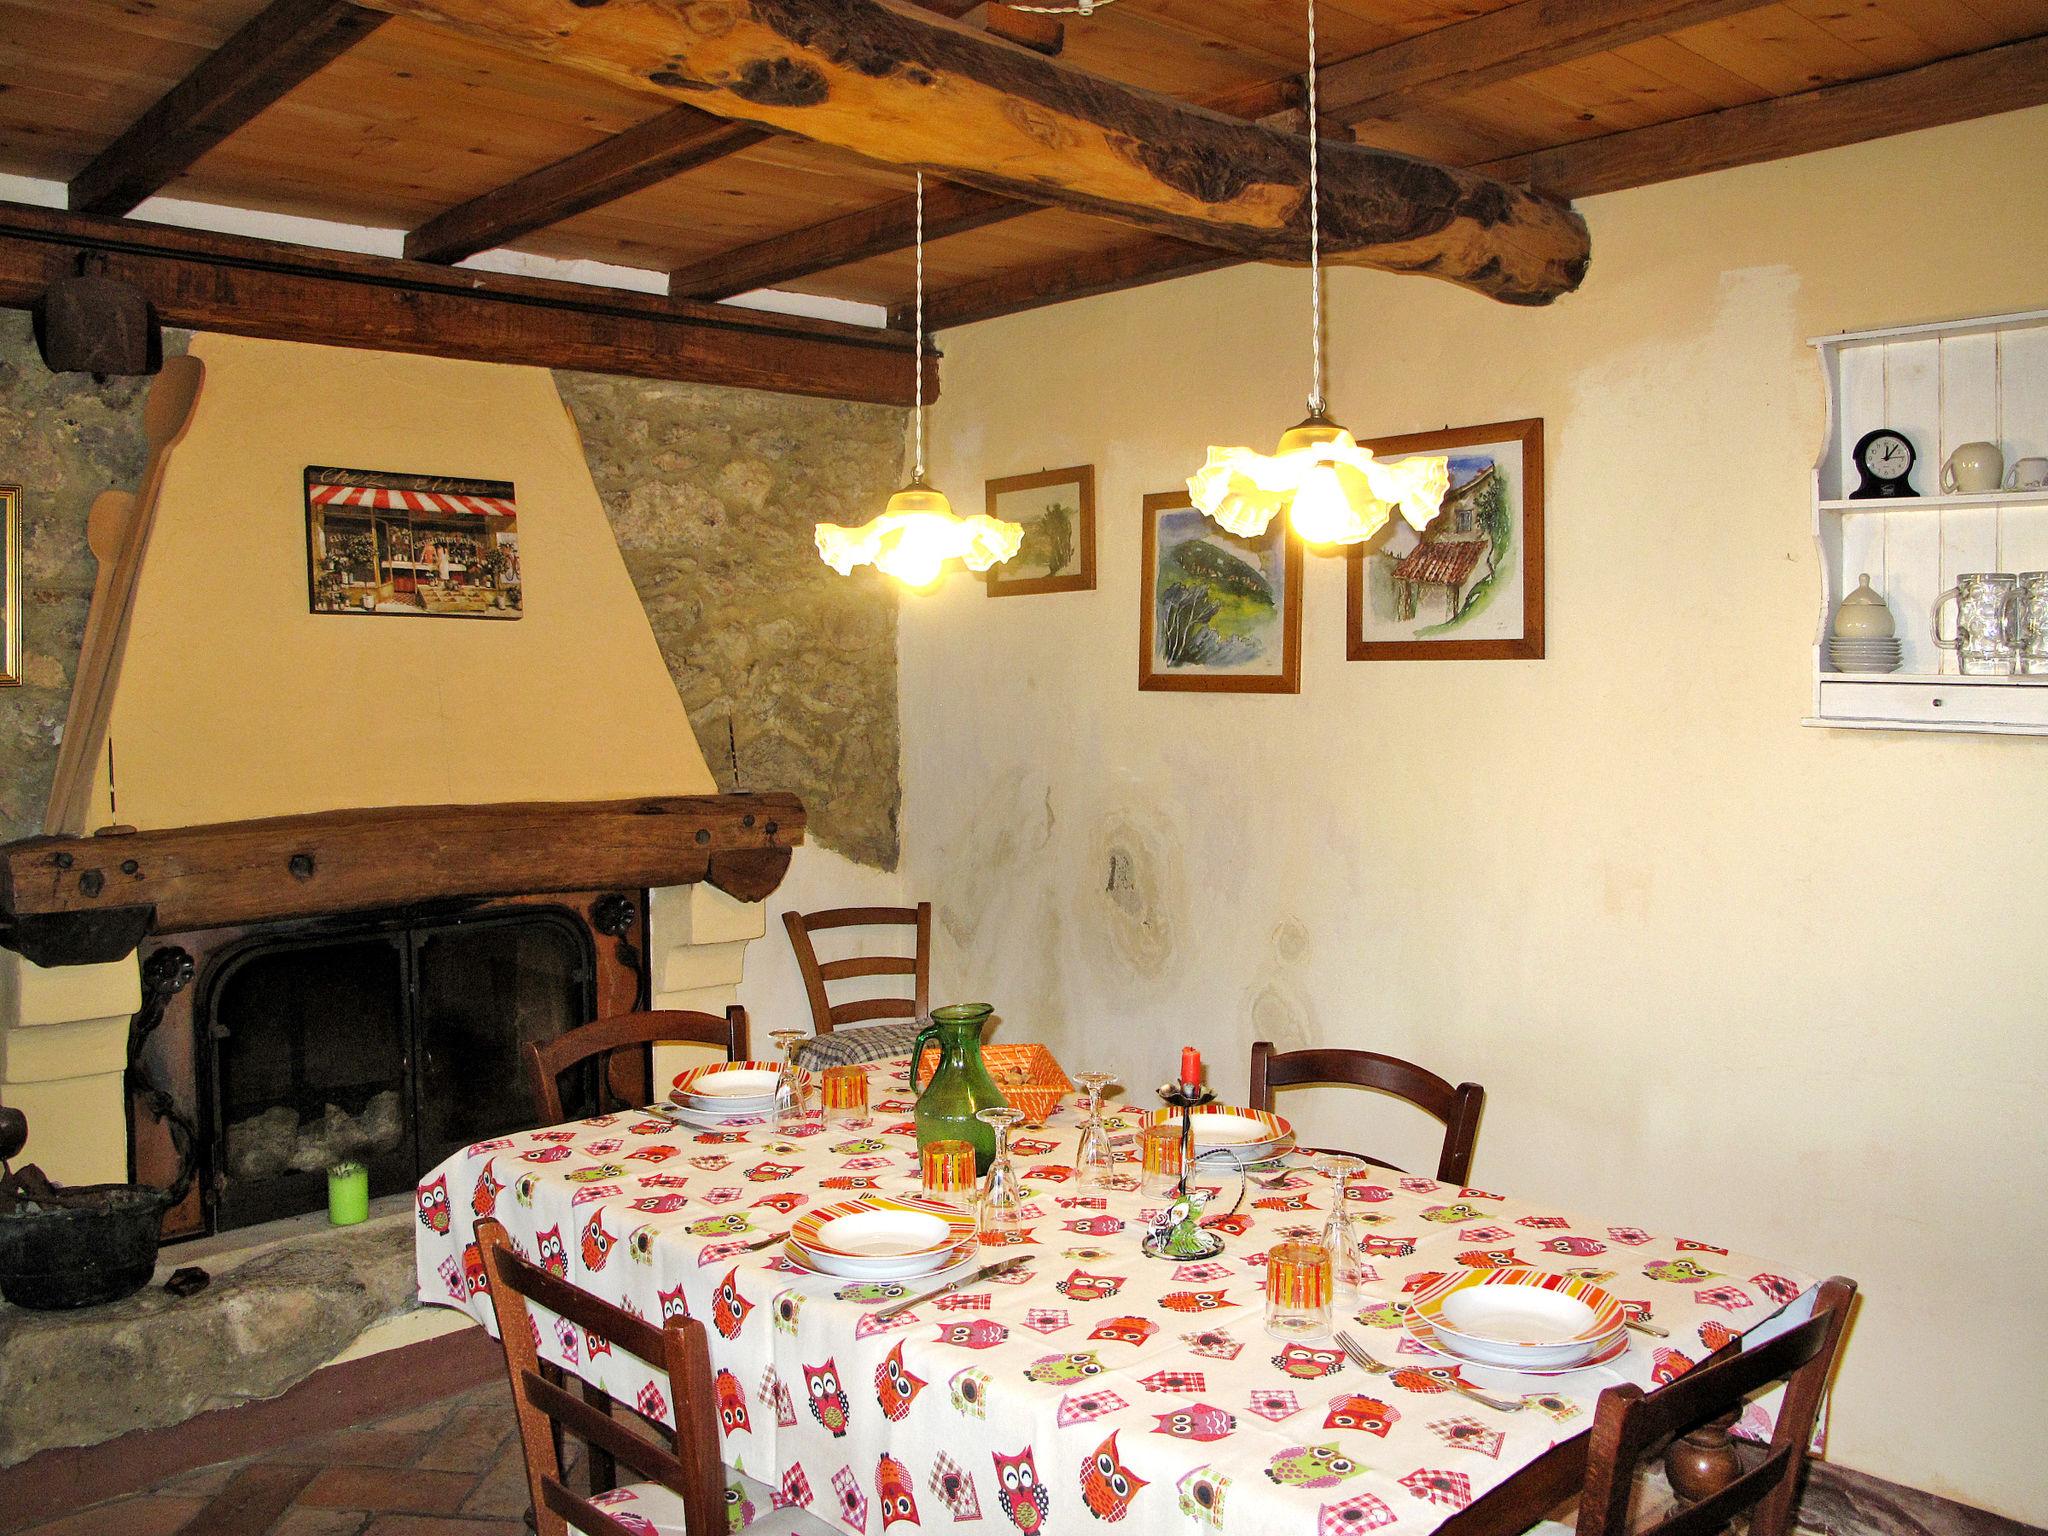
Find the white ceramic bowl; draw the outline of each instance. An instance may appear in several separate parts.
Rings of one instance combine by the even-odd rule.
[[[848,1279],[902,1280],[923,1278],[953,1267],[974,1256],[978,1246],[973,1240],[934,1253],[912,1256],[857,1258],[819,1253],[803,1247],[792,1239],[788,1243],[791,1258],[800,1265],[819,1273]]]

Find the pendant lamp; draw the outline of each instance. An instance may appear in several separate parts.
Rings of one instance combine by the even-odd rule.
[[[922,589],[936,585],[950,560],[959,559],[969,571],[981,572],[1016,555],[1023,535],[1022,525],[981,514],[963,518],[954,513],[946,496],[926,481],[923,385],[924,325],[924,178],[919,171],[916,186],[916,245],[914,472],[909,483],[892,495],[882,513],[857,529],[821,522],[815,529],[816,548],[824,561],[843,576],[862,564],[871,564],[908,587]]]
[[[1311,545],[1348,545],[1368,541],[1386,525],[1396,507],[1417,531],[1436,518],[1449,483],[1445,458],[1410,457],[1393,464],[1382,463],[1327,415],[1324,391],[1315,0],[1308,0],[1308,123],[1312,376],[1307,418],[1282,434],[1272,455],[1241,446],[1209,448],[1207,462],[1187,482],[1193,504],[1227,531],[1248,538],[1262,534],[1276,515],[1286,511],[1295,534]]]

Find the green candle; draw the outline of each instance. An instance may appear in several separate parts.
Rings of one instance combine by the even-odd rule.
[[[357,1224],[365,1220],[368,1213],[368,1175],[365,1166],[356,1162],[345,1162],[332,1166],[328,1172],[328,1206],[330,1223],[337,1226]]]

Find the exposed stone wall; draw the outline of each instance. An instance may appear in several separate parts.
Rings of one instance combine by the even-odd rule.
[[[710,387],[563,373],[556,378],[581,430],[595,481],[706,758],[723,787],[733,786],[727,726],[731,721],[743,786],[794,790],[806,800],[814,839],[865,864],[895,867],[899,802],[895,595],[885,582],[837,577],[817,559],[810,534],[816,520],[863,521],[886,497],[902,471],[903,411]],[[23,486],[24,688],[0,690],[0,841],[39,830],[96,571],[85,540],[86,515],[99,491],[138,484],[147,455],[140,413],[147,382],[50,374],[37,359],[26,314],[0,310],[0,482]],[[604,686],[604,658],[562,658],[590,669],[594,686]]]
[[[37,357],[27,313],[0,310],[0,481],[23,490],[20,531],[24,685],[0,691],[0,840],[39,832],[96,572],[85,538],[87,514],[100,491],[137,484],[148,456],[140,412],[148,381],[117,378],[100,385],[84,374],[52,375]],[[166,335],[166,350],[183,350],[183,336]]]
[[[742,787],[794,790],[806,801],[811,838],[865,864],[896,867],[899,801],[895,592],[870,574],[841,578],[818,560],[812,533],[816,521],[863,522],[878,510],[901,476],[905,419],[899,409],[598,375],[562,373],[556,379],[583,435],[595,481],[708,763],[723,788],[734,788],[727,725],[731,723]]]

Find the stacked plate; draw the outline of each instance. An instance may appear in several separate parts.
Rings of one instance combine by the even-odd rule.
[[[756,1119],[775,1113],[779,1070],[774,1062],[746,1060],[709,1064],[680,1073],[674,1080],[668,1097],[679,1119],[701,1126],[717,1126],[733,1121]],[[799,1080],[807,1087],[809,1074],[799,1072]]]
[[[1864,638],[1829,636],[1827,643],[1828,659],[1834,671],[1853,673],[1885,673],[1897,670],[1902,660],[1901,642],[1896,637],[1880,638]]]
[[[1241,1168],[1270,1161],[1292,1148],[1295,1134],[1289,1122],[1274,1114],[1250,1108],[1210,1104],[1194,1111],[1192,1123],[1196,1160],[1207,1167]],[[1180,1110],[1169,1107],[1150,1112],[1145,1125],[1179,1124]]]
[[[793,1223],[786,1247],[791,1261],[816,1273],[859,1280],[906,1280],[938,1274],[976,1256],[976,1222],[963,1211],[942,1202],[914,1197],[865,1196],[813,1210]]]
[[[1430,1348],[1467,1361],[1534,1374],[1558,1374],[1606,1362],[1627,1350],[1626,1315],[1619,1301],[1586,1280],[1521,1266],[1463,1272],[1433,1287],[1417,1299],[1405,1320],[1411,1335]]]

